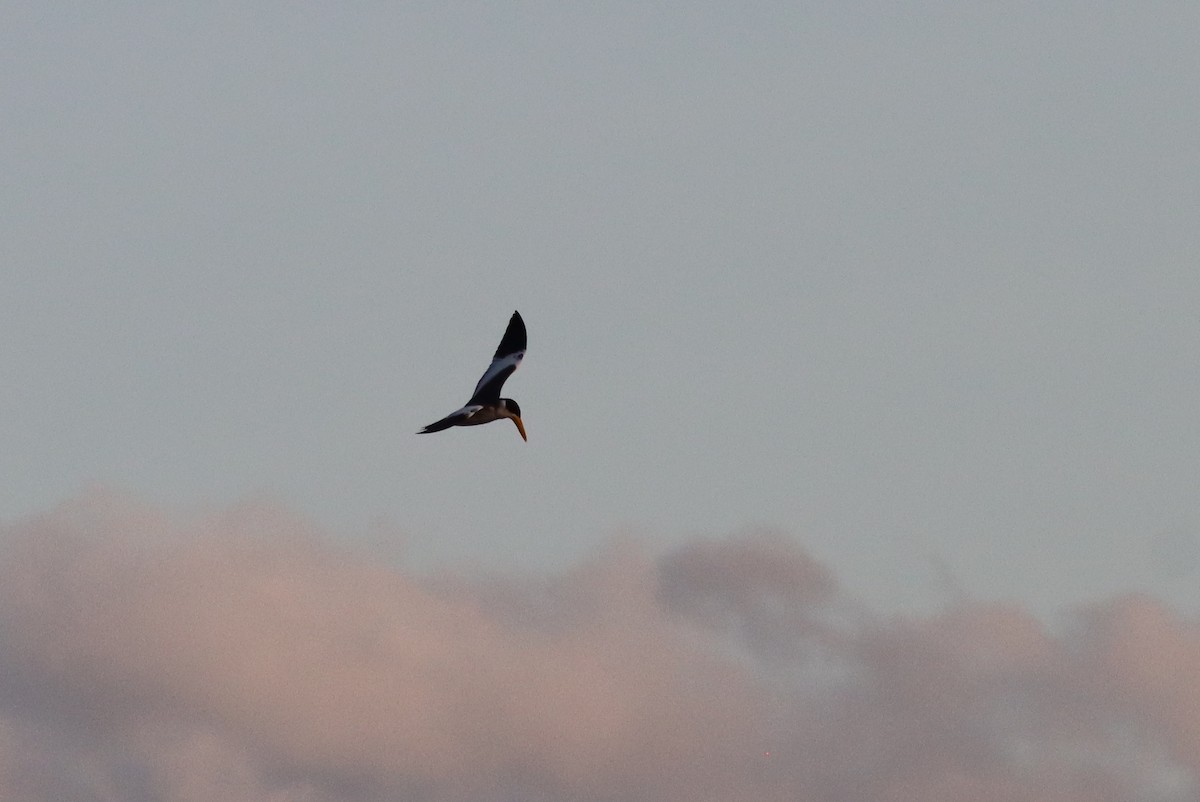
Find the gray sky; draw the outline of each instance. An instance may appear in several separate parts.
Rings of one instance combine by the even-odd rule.
[[[97,484],[183,510],[267,496],[314,520],[333,537],[357,539],[425,565],[554,567],[579,558],[616,533],[662,543],[762,526],[780,529],[832,564],[861,597],[883,607],[938,602],[953,584],[983,598],[1019,598],[1039,611],[1124,590],[1148,590],[1192,612],[1200,607],[1200,427],[1196,427],[1200,288],[1200,16],[1192,3],[857,4],[551,7],[528,4],[89,6],[8,5],[0,50],[0,252],[5,278],[0,300],[0,516],[10,521],[41,512]],[[465,401],[514,308],[528,321],[530,353],[505,390],[523,404],[530,444],[506,424],[418,438],[412,432]]]
[[[0,27],[0,798],[48,802],[688,801],[1185,802],[1200,794],[1200,370],[1200,7],[1193,3],[227,4],[6,4]],[[522,404],[529,444],[507,423],[417,437],[415,431],[466,401],[515,308],[528,321],[529,354],[505,390]]]

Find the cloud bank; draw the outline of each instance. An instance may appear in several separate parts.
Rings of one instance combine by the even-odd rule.
[[[586,800],[873,802],[1170,802],[1196,799],[1200,788],[1200,628],[1149,597],[1122,597],[1077,612],[1062,632],[1050,632],[1020,606],[964,601],[928,617],[883,617],[863,610],[840,588],[834,575],[787,538],[764,533],[693,542],[660,555],[623,542],[560,574],[535,576],[421,575],[331,546],[302,521],[269,505],[247,505],[186,523],[112,495],[95,494],[0,531],[0,798],[35,802],[267,800],[271,802]]]

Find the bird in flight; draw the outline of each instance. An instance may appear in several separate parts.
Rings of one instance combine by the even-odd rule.
[[[521,363],[526,349],[526,329],[519,312],[514,312],[491,363],[477,384],[470,400],[462,408],[439,420],[424,427],[419,433],[429,433],[441,431],[454,426],[470,426],[484,424],[503,418],[512,420],[523,439],[527,441],[519,406],[515,400],[499,397],[502,385]]]

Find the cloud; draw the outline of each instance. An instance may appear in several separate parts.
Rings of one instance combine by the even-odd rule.
[[[712,629],[740,638],[749,649],[760,654],[789,653],[806,641],[816,638],[824,628],[815,614],[823,612],[824,605],[833,600],[838,589],[830,572],[777,533],[752,533],[739,539],[719,541],[707,540],[687,544],[660,558],[657,565],[658,596],[665,608]]]
[[[534,576],[420,575],[331,545],[304,522],[270,505],[249,505],[183,522],[156,510],[100,492],[0,532],[0,798],[31,800],[272,800],[279,802],[403,799],[454,802],[521,800],[795,800],[1073,802],[1194,800],[1200,768],[1200,629],[1149,597],[1119,598],[1082,610],[1063,633],[1051,632],[1020,607],[964,600],[937,615],[888,619],[856,608],[828,570],[783,536],[759,533],[689,543],[659,556],[622,542],[559,574]]]

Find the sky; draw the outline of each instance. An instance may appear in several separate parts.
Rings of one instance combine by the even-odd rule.
[[[884,4],[312,4],[7,4],[0,12],[0,412],[0,793],[28,800],[687,799],[1147,801],[1194,799],[1200,780],[1200,429],[1195,425],[1200,335],[1200,11],[1188,3]],[[464,404],[515,308],[529,327],[529,352],[504,392],[520,402],[530,442],[505,423],[417,437],[416,430]]]

